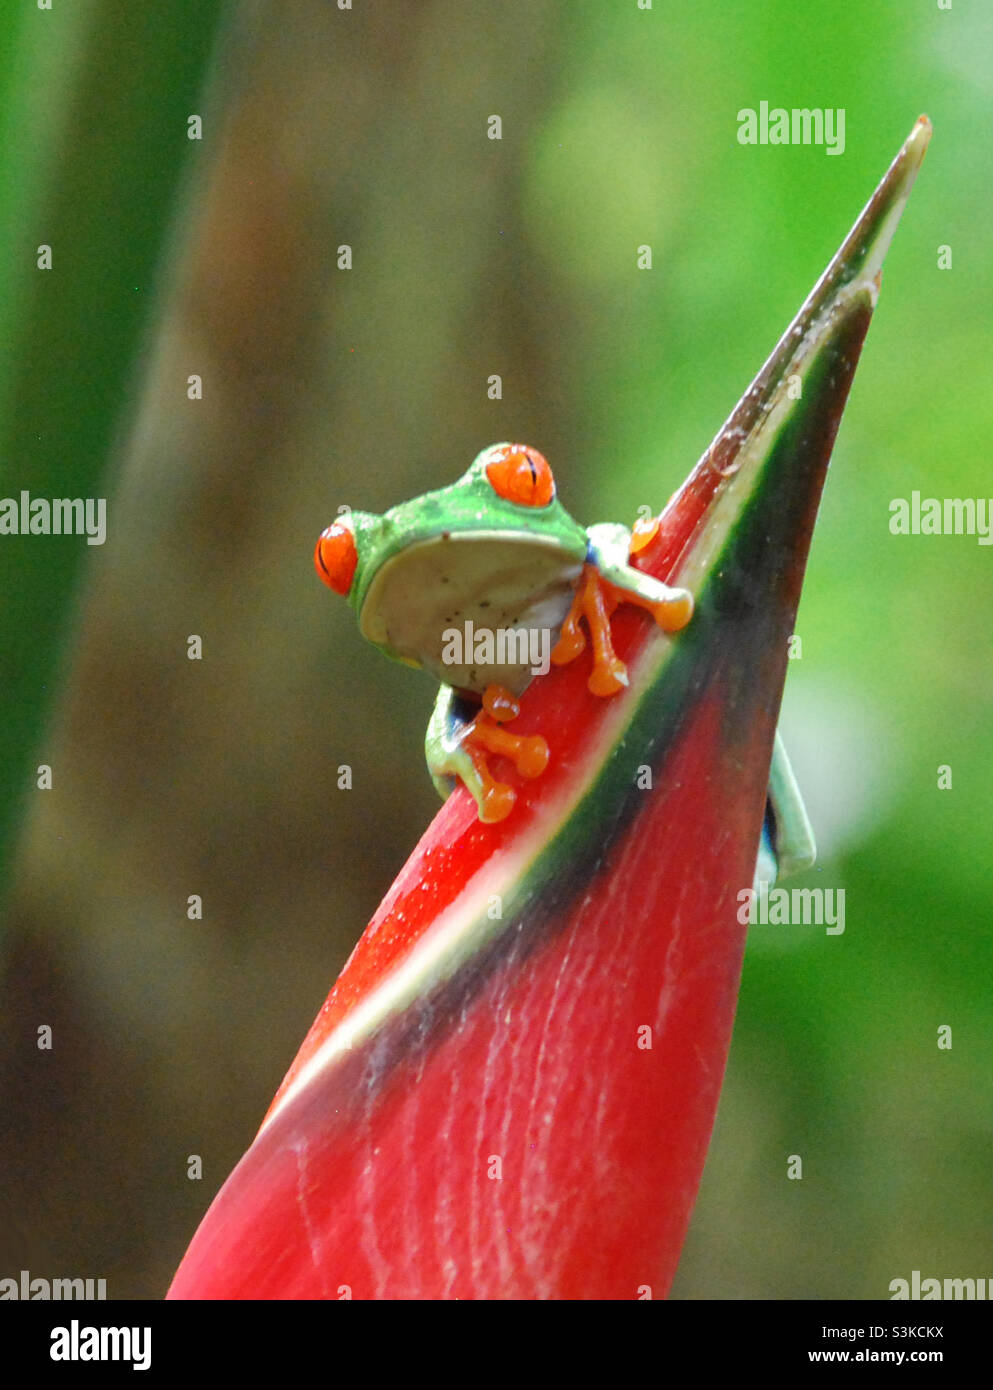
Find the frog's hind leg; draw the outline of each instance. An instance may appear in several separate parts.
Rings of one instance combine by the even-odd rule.
[[[460,780],[476,800],[480,820],[489,823],[500,821],[508,815],[516,800],[516,792],[508,784],[498,781],[490,771],[487,754],[498,754],[510,759],[522,777],[538,777],[547,767],[549,752],[547,742],[539,736],[515,736],[501,726],[517,715],[518,707],[512,695],[498,686],[487,687],[482,708],[446,685],[441,685],[425,738],[426,760],[436,788],[444,800]]]
[[[478,709],[467,700],[461,697],[449,686],[441,684],[425,735],[425,756],[429,772],[436,789],[444,801],[456,787],[459,773],[455,757],[461,732],[468,726]]]
[[[757,858],[754,885],[757,892],[760,882],[771,887],[777,880],[800,873],[811,867],[816,859],[815,841],[807,812],[781,738],[777,729],[770,769],[766,810]]]

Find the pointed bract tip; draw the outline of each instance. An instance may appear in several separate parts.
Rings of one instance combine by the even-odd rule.
[[[798,363],[809,359],[821,336],[838,331],[838,319],[873,311],[879,293],[882,265],[933,131],[927,115],[921,115],[846,237],[764,365],[698,464],[700,475],[716,472],[730,477],[740,467],[739,454],[743,443],[783,390],[786,377],[798,371]],[[675,506],[680,493],[668,503]],[[690,482],[695,487],[698,476],[694,475]]]
[[[878,276],[931,138],[933,128],[927,116],[922,115],[918,119],[887,172],[849,239],[857,245],[861,243],[865,258],[860,268],[860,277],[878,284]]]
[[[890,175],[897,175],[896,180],[901,186],[901,191],[907,193],[920,166],[933,134],[933,127],[928,117],[922,113],[917,120],[896,158],[890,171]]]

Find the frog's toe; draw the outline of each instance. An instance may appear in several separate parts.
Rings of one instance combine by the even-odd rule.
[[[507,784],[489,780],[476,797],[479,820],[485,823],[497,823],[505,819],[510,813],[516,801],[516,792]]]
[[[542,736],[530,736],[519,739],[520,746],[514,758],[515,766],[520,775],[530,780],[537,778],[546,770],[550,756],[548,745]]]
[[[619,658],[612,654],[595,662],[586,686],[592,694],[602,697],[608,697],[618,693],[630,684],[625,663]]]
[[[497,684],[492,684],[487,687],[482,696],[483,707],[493,720],[499,723],[509,722],[518,716],[520,709],[519,703],[515,696],[505,687]]]
[[[574,616],[570,614],[562,628],[559,638],[551,652],[550,659],[553,664],[559,666],[569,664],[585,650],[587,644],[585,635],[580,628]]]
[[[653,610],[655,619],[659,627],[666,632],[677,632],[688,624],[694,612],[694,600],[692,595],[687,589],[672,589],[667,597],[656,604]]]

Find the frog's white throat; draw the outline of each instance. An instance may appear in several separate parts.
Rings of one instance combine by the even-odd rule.
[[[370,583],[358,618],[363,634],[395,658],[427,669],[442,683],[479,694],[490,684],[500,684],[519,694],[539,668],[547,668],[547,656],[556,641],[582,571],[583,560],[557,542],[537,534],[452,532],[409,544],[383,564]]]

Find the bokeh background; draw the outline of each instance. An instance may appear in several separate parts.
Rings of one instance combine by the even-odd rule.
[[[990,849],[992,550],[969,536],[891,536],[888,504],[898,496],[989,497],[993,400],[988,371],[993,270],[993,13],[963,2],[718,0],[640,9],[635,0],[422,1],[262,0],[155,8],[101,0],[38,16],[3,0],[9,40],[0,74],[3,216],[0,275],[0,495],[107,495],[108,541],[1,538],[3,723],[10,737],[2,1039],[0,1273],[106,1277],[112,1297],[161,1297],[202,1213],[244,1149],[348,952],[437,806],[421,755],[432,685],[361,642],[352,613],[313,577],[312,543],[342,502],[373,511],[454,479],[487,442],[525,438],[550,458],[565,505],[586,523],[660,507],[704,449],[843,237],[920,112],[932,117],[935,137],[888,259],[882,294],[837,444],[813,545],[784,706],[784,726],[821,843],[820,865],[802,884],[846,889],[846,929],[758,926],[751,932],[732,1054],[707,1168],[673,1298],[880,1298],[897,1276],[988,1276],[993,1209],[993,856]],[[739,145],[736,112],[761,102],[846,110],[846,149]],[[62,232],[43,290],[33,253]],[[54,788],[38,791],[31,767],[52,765]],[[203,140],[187,140],[187,114],[203,115]],[[803,1181],[786,1180],[788,1155],[804,1157]],[[36,1049],[36,1028],[54,1026],[53,1051]],[[203,1155],[203,1181],[186,1179],[191,1153]],[[202,895],[203,920],[187,920],[188,895]],[[342,762],[355,770],[352,791],[335,786]],[[653,246],[653,269],[635,268],[640,244]],[[203,660],[187,660],[189,635],[202,636]],[[489,115],[502,116],[503,140],[487,139]]]

